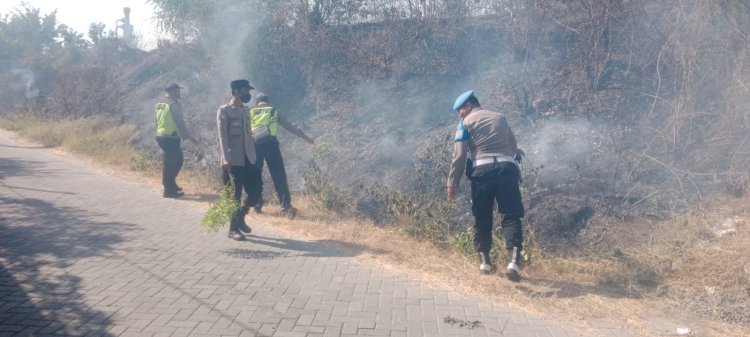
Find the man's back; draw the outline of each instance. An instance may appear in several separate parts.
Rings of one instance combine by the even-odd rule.
[[[477,109],[467,116],[463,121],[464,126],[469,134],[469,146],[474,159],[478,159],[495,156],[513,156],[509,141],[507,121],[502,113],[484,109]]]

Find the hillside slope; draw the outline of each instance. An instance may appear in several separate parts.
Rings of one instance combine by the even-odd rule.
[[[483,106],[505,113],[526,152],[523,191],[528,215],[525,221],[532,258],[531,271],[569,282],[587,282],[631,297],[660,296],[677,300],[682,306],[726,322],[749,325],[747,236],[718,236],[725,219],[747,219],[744,199],[750,183],[750,118],[748,101],[750,12],[743,2],[622,1],[536,2],[491,14],[418,16],[386,16],[376,20],[307,23],[287,17],[237,11],[204,18],[202,35],[187,43],[164,43],[152,52],[106,45],[93,47],[90,55],[70,54],[63,43],[34,54],[26,66],[38,75],[39,88],[11,85],[26,78],[27,72],[3,72],[2,105],[24,95],[30,109],[48,116],[74,118],[108,115],[117,123],[133,123],[138,131],[129,141],[153,156],[159,153],[153,139],[153,107],[165,83],[175,81],[186,87],[184,94],[188,122],[206,148],[186,147],[188,169],[213,170],[218,166],[214,117],[218,106],[229,100],[229,80],[246,77],[290,118],[319,139],[313,148],[282,132],[281,139],[292,189],[340,216],[372,220],[378,226],[403,231],[417,239],[469,254],[464,242],[471,222],[467,197],[456,203],[445,202],[444,182],[451,149],[450,136],[459,118],[449,109],[454,98],[465,89],[475,89]],[[43,59],[59,51],[66,58]],[[735,233],[745,233],[744,225],[735,225]],[[231,26],[248,13],[253,18]],[[31,88],[40,93],[30,102]],[[715,263],[727,259],[737,263]]]

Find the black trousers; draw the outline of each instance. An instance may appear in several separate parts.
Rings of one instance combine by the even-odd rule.
[[[283,159],[280,151],[279,142],[275,139],[271,141],[266,141],[256,145],[257,164],[259,167],[260,172],[262,172],[264,165],[264,161],[268,166],[269,172],[271,176],[280,204],[282,208],[288,208],[292,206],[291,201],[291,196],[288,185]]]
[[[475,219],[474,229],[475,233],[474,243],[479,252],[489,252],[492,246],[493,207],[496,202],[501,216],[502,235],[506,242],[506,248],[511,252],[513,247],[517,247],[519,255],[523,245],[522,220],[525,211],[521,198],[519,186],[520,171],[516,164],[511,162],[502,162],[493,164],[483,165],[475,168],[471,177],[472,209]]]
[[[260,171],[257,165],[252,165],[246,157],[244,166],[231,166],[230,171],[222,170],[222,180],[225,186],[229,184],[231,178],[234,182],[234,191],[233,198],[239,203],[241,202],[240,209],[236,212],[234,217],[230,223],[230,231],[237,230],[238,221],[244,218],[247,214],[250,208],[256,206],[260,202],[261,194],[261,180]],[[244,190],[246,194],[243,202],[242,200],[242,191]]]
[[[182,150],[181,149],[181,138],[174,138],[157,136],[156,140],[163,152],[163,175],[162,182],[166,193],[167,192],[176,192],[177,189],[176,178],[182,168],[184,159]]]

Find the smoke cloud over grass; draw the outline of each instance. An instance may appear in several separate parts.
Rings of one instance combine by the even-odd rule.
[[[31,70],[27,69],[21,69],[17,68],[11,70],[11,75],[17,79],[14,88],[23,90],[26,99],[31,99],[39,95],[39,91],[35,84],[35,78],[34,74]]]
[[[596,133],[608,131],[592,127],[592,123],[582,119],[575,120],[551,120],[540,123],[538,129],[527,135],[522,135],[520,141],[526,153],[526,161],[535,166],[544,167],[539,176],[540,181],[551,186],[561,185],[568,181],[575,172],[588,163],[595,145]]]

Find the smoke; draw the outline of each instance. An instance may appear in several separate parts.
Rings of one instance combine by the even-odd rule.
[[[526,153],[527,162],[538,167],[543,167],[539,176],[542,183],[553,185],[560,185],[569,180],[570,176],[587,164],[589,158],[596,145],[595,129],[591,123],[582,119],[575,120],[549,120],[542,123],[540,128],[536,129],[533,133],[527,136],[522,134],[518,135],[519,145]]]
[[[182,102],[185,109],[185,117],[188,128],[199,138],[204,147],[212,150],[200,154],[208,156],[204,162],[218,163],[219,153],[216,149],[215,135],[216,131],[215,120],[216,112],[219,106],[228,102],[231,96],[230,81],[238,79],[248,79],[252,85],[261,90],[249,69],[249,65],[256,56],[259,47],[257,42],[258,30],[264,21],[260,15],[245,3],[238,2],[228,5],[218,5],[209,10],[212,17],[210,23],[201,27],[201,38],[196,40],[196,44],[179,51],[172,50],[165,48],[164,53],[169,56],[177,52],[176,66],[160,77],[159,85],[175,81],[185,88],[182,92]],[[145,125],[153,125],[153,99],[147,99],[141,109]],[[187,147],[188,151],[193,147]],[[216,2],[222,4],[227,2]]]
[[[411,162],[416,146],[413,135],[408,136],[404,133],[413,126],[410,122],[415,112],[406,108],[404,102],[394,98],[393,93],[383,88],[385,84],[373,81],[363,83],[353,90],[350,118],[345,115],[339,117],[339,123],[345,128],[344,132],[340,132],[335,135],[336,143],[344,145],[339,148],[346,158],[361,158],[353,162],[349,171],[358,173],[349,177],[352,181],[363,180],[373,180],[370,182],[386,183],[399,174],[393,167],[403,167]],[[368,169],[362,171],[363,166]]]
[[[225,81],[213,81],[223,84],[224,91],[228,90],[229,81],[243,78],[252,80],[247,68],[248,61],[253,59],[257,48],[263,48],[257,44],[257,32],[263,21],[263,17],[252,11],[245,5],[239,3],[232,6],[223,6],[215,9],[213,23],[202,32],[203,47],[211,57],[217,73],[214,74],[215,78],[225,79]]]
[[[407,169],[417,157],[417,152],[428,147],[433,132],[443,132],[447,130],[445,126],[457,123],[458,117],[451,109],[453,92],[458,90],[455,83],[444,82],[439,83],[422,80],[412,80],[399,83],[396,89],[392,83],[386,80],[381,82],[375,81],[362,83],[354,91],[353,125],[355,130],[349,134],[339,134],[341,144],[351,142],[352,137],[363,143],[364,148],[356,150],[360,153],[366,152],[369,163],[366,171],[356,170],[360,176],[351,178],[358,180],[373,178],[379,183],[389,184],[400,181],[407,175],[414,173]]]
[[[39,91],[35,84],[35,78],[34,74],[31,70],[22,68],[11,69],[11,74],[14,79],[14,90],[21,91],[25,92],[25,98],[30,99],[39,96]]]

